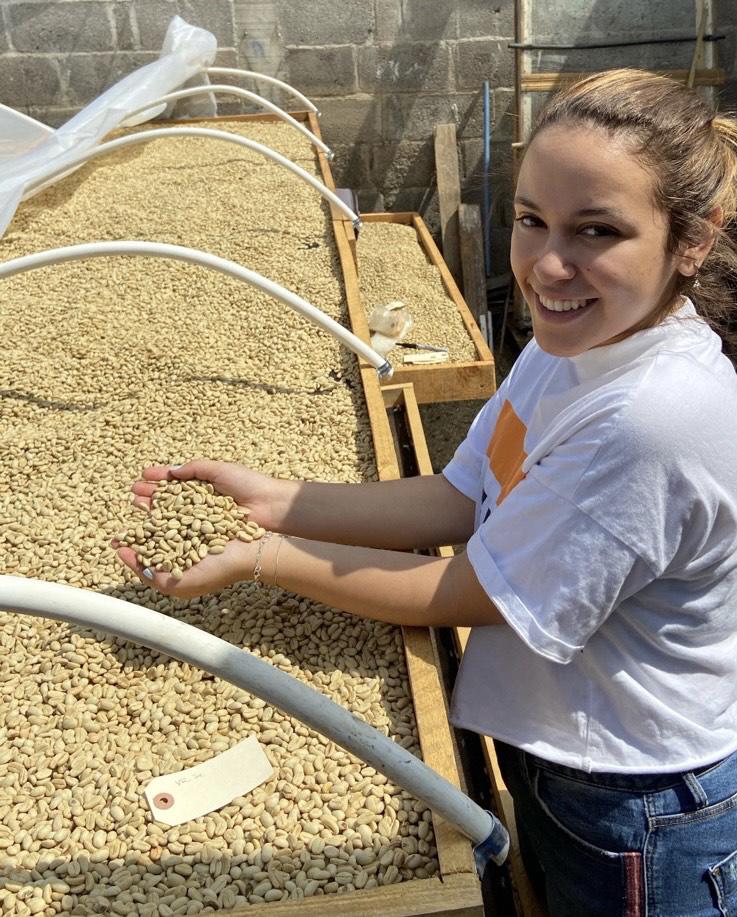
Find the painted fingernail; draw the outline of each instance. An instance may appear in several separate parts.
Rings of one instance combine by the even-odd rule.
[[[142,570],[144,576],[149,579],[152,580],[154,579],[154,574],[151,568],[147,567]]]

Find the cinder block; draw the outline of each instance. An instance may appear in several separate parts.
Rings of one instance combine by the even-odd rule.
[[[514,140],[517,115],[515,101],[515,93],[513,89],[499,88],[492,91],[492,140],[497,141],[510,141]]]
[[[58,128],[69,120],[78,112],[79,108],[66,106],[60,107],[38,107],[30,106],[25,110],[28,115],[44,123],[53,128]]]
[[[386,212],[386,204],[384,196],[378,190],[371,188],[357,190],[360,213]]]
[[[179,15],[190,23],[212,32],[217,40],[218,48],[235,47],[236,43],[235,30],[232,0],[178,0],[177,6]]]
[[[158,55],[153,52],[120,52],[122,53],[86,54],[71,55],[67,60],[68,85],[67,100],[69,105],[83,107],[115,83],[135,70],[157,59]]]
[[[289,76],[287,81],[301,91],[307,90],[307,95],[344,95],[356,91],[355,47],[348,45],[317,48],[287,48],[286,64]]]
[[[137,38],[134,33],[133,24],[133,19],[134,13],[132,0],[115,0],[112,7],[116,38],[115,47],[117,51],[138,50],[138,45]]]
[[[458,38],[458,15],[454,3],[442,2],[427,2],[427,0],[404,0],[403,4],[401,28],[399,37],[406,41],[415,41],[434,42]]]
[[[514,60],[513,52],[508,48],[506,42],[494,40],[469,40],[457,42],[454,50],[455,60],[456,88],[460,90],[465,89],[478,89],[485,79],[489,81],[492,88],[513,85],[514,76],[513,72]]]
[[[332,98],[314,99],[321,112],[320,124],[323,137],[334,137],[344,144],[364,142],[373,143],[380,134],[380,105],[379,100],[369,96],[352,96],[345,98]]]
[[[442,239],[439,200],[436,185],[431,189],[426,189],[423,193],[423,197],[420,202],[415,208],[420,213],[442,255]]]
[[[169,24],[173,16],[177,14],[177,5],[176,0],[133,0],[133,12],[137,25],[141,50],[152,50],[160,51]]]
[[[447,45],[414,43],[387,47],[367,46],[358,49],[358,72],[359,88],[363,91],[371,92],[382,91],[440,91],[449,89],[451,76],[450,52]]]
[[[0,3],[0,53],[7,51],[10,47],[8,39],[8,30],[4,19],[3,4]]]
[[[373,3],[369,3],[364,0],[341,0],[337,3],[333,0],[279,0],[278,5],[278,13],[281,32],[285,45],[318,45],[363,44],[373,35],[374,26]]]
[[[3,94],[3,103],[18,109],[59,105],[63,102],[57,60],[44,56],[38,56],[29,54],[19,55],[8,54],[0,58],[0,84]]]
[[[514,35],[514,0],[460,0],[458,7],[458,34],[459,38],[491,37],[512,39]]]
[[[335,160],[330,164],[336,186],[356,189],[374,187],[371,175],[371,146],[365,143],[353,144],[343,144],[339,138],[333,138],[329,133],[324,133],[323,138],[332,148],[335,154]]]
[[[212,32],[217,41],[218,47],[236,47],[232,0],[132,0],[142,49],[160,51],[167,29],[173,16],[178,14],[189,23]]]
[[[387,210],[394,212],[419,212],[421,206],[426,199],[426,189],[423,187],[409,187],[391,191],[386,191],[384,194]],[[434,228],[430,227],[432,233]]]
[[[401,0],[375,0],[375,33],[374,38],[377,43],[394,43],[399,39],[402,22],[401,7]]]
[[[429,185],[435,168],[432,137],[423,142],[415,141],[376,144],[372,149],[371,179],[373,185],[381,190],[389,202],[389,196],[406,187]]]
[[[616,67],[632,67],[649,70],[670,69],[689,69],[692,60],[693,44],[665,44],[622,47],[611,49],[586,49],[543,53],[536,67],[544,71],[570,70],[575,71],[594,71]]]
[[[459,105],[459,96],[444,93],[439,95],[407,94],[385,95],[382,101],[382,137],[387,140],[425,140],[433,135],[434,126],[439,123],[453,123],[459,125],[462,115]],[[468,94],[462,99],[465,114],[467,100],[472,96]]]
[[[50,52],[59,53],[112,50],[115,46],[109,3],[88,0],[85,2],[14,3],[6,5],[4,12],[12,43],[17,52]]]

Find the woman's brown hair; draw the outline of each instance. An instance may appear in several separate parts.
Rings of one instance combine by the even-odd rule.
[[[735,300],[737,293],[737,247],[735,243],[735,223],[737,216],[737,122],[730,116],[717,116],[698,93],[669,78],[634,69],[617,69],[589,76],[554,96],[542,111],[530,139],[550,125],[571,122],[598,127],[634,145],[635,152],[654,177],[655,203],[668,215],[669,229],[668,249],[675,254],[714,236],[714,244],[695,277],[677,276],[673,293],[691,296],[699,312],[727,339],[734,330]],[[716,214],[722,214],[718,226],[713,222]]]

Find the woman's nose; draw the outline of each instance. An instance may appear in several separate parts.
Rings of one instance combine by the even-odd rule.
[[[575,274],[575,267],[562,246],[555,246],[549,245],[536,257],[534,268],[535,273],[541,281],[550,282],[571,279]]]

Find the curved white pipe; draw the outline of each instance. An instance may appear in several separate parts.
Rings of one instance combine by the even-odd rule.
[[[388,361],[346,328],[307,301],[269,279],[234,262],[203,251],[175,245],[138,241],[107,241],[76,245],[47,250],[5,261],[0,263],[0,278],[58,263],[80,259],[115,255],[161,257],[187,262],[210,268],[255,286],[297,311],[335,337],[349,349],[375,367],[380,378],[390,379],[393,371]]]
[[[22,200],[27,199],[63,177],[79,165],[119,148],[147,142],[164,137],[193,136],[220,140],[240,145],[271,159],[289,170],[309,184],[350,220],[356,230],[360,230],[361,224],[360,218],[341,198],[308,172],[279,153],[260,143],[228,132],[208,128],[180,127],[148,130],[128,135],[106,142],[65,160],[64,166],[55,173],[47,174],[27,184]]]
[[[254,71],[223,67],[208,67],[203,72],[209,75],[215,75],[219,76],[223,75],[238,76],[255,79],[277,87],[299,100],[308,110],[313,112],[319,117],[320,113],[314,103],[293,87],[287,83],[273,77]]]
[[[192,96],[210,93],[217,93],[234,95],[248,100],[259,105],[299,131],[309,139],[311,143],[324,153],[329,160],[333,161],[334,155],[330,148],[310,130],[292,116],[271,102],[253,92],[225,84],[208,84],[206,85],[186,88],[174,91],[161,96],[149,103],[133,110],[126,117],[126,121],[163,103],[167,103]]]
[[[58,620],[103,631],[144,646],[198,667],[254,694],[313,728],[364,760],[421,800],[480,846],[495,836],[499,842],[491,858],[502,863],[508,851],[508,836],[498,820],[479,806],[452,784],[402,747],[359,718],[317,691],[247,652],[211,634],[171,617],[123,600],[70,586],[33,579],[5,575],[0,577],[0,609]]]

